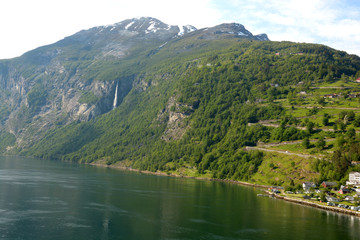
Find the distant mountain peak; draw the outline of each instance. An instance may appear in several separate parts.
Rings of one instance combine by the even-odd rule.
[[[179,26],[180,31],[179,31],[178,35],[181,36],[183,35],[197,30],[197,28],[191,25],[187,25],[183,26]]]
[[[92,45],[97,42],[102,41],[115,41],[115,43],[121,39],[128,39],[130,44],[137,39],[140,41],[149,40],[149,39],[162,41],[163,44],[173,38],[186,36],[190,33],[202,39],[206,39],[237,38],[261,41],[269,41],[267,34],[254,35],[241,24],[237,23],[226,23],[211,27],[199,30],[195,27],[191,25],[178,26],[167,24],[155,18],[149,17],[139,17],[124,20],[120,22],[110,25],[95,27],[88,30],[83,30],[74,35],[69,37],[71,39]]]
[[[128,19],[116,24],[116,26],[123,30],[140,32],[149,33],[154,33],[160,30],[169,30],[173,27],[157,19],[149,17],[142,17],[140,18],[136,18]]]
[[[252,40],[261,41],[269,41],[269,39],[266,34],[254,35],[249,31],[241,24],[237,23],[224,23],[213,27],[201,29],[202,30],[198,32],[200,38],[205,39],[209,39],[209,40],[213,39],[230,38],[239,38]]]
[[[264,34],[255,35],[256,38],[261,41],[270,41],[270,40],[267,35],[268,34],[262,33]]]
[[[178,26],[172,25],[167,24],[155,18],[149,17],[139,17],[135,18],[127,19],[118,23],[111,25],[105,26],[102,28],[110,29],[111,32],[115,30],[122,31],[135,32],[143,34],[152,34],[162,32],[171,32],[178,36],[182,36],[184,35],[198,30],[197,28],[191,25],[183,25]],[[203,29],[202,35],[210,34],[208,36],[204,36],[204,38],[212,38],[216,35],[218,39],[218,37],[226,35],[230,37],[247,38],[254,40],[265,41],[269,41],[267,34],[254,35],[249,31],[241,24],[237,23],[225,23],[216,26]]]
[[[142,32],[146,34],[153,33],[155,33],[159,31],[164,31],[175,30],[175,28],[178,32],[177,35],[180,36],[197,30],[197,28],[191,25],[178,26],[166,24],[159,20],[155,18],[149,17],[139,17],[141,18],[136,18],[128,19],[114,25],[112,26],[114,27],[118,27],[123,30],[139,32]]]

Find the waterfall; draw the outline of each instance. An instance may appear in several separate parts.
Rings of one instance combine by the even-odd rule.
[[[117,83],[115,91],[115,94],[113,104],[113,108],[114,110],[117,106],[117,102],[118,88],[118,83]]]

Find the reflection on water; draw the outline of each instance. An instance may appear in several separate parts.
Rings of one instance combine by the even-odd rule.
[[[360,231],[360,222],[358,217],[344,215],[294,204],[275,199],[256,197],[257,190],[253,188],[217,182],[155,176],[87,166],[72,165],[64,163],[16,157],[1,157],[0,162],[0,239],[151,239],[311,239],[357,239]]]

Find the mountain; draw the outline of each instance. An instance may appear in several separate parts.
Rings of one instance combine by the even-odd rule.
[[[167,44],[191,37],[201,38],[205,36],[225,35],[236,37],[240,36],[252,39],[257,39],[242,26],[233,24],[226,24],[206,30],[198,30],[192,26],[170,26],[156,19],[143,17],[125,20],[112,25],[96,27],[81,31],[56,43],[33,50],[16,59],[0,61],[1,111],[1,131],[16,138],[16,146],[22,148],[39,139],[47,131],[59,125],[66,125],[76,121],[86,121],[112,110],[116,84],[119,88],[117,99],[118,105],[134,86],[134,80],[138,80],[138,70],[147,65],[151,55],[155,54]]]
[[[97,162],[149,170],[173,170],[196,171],[200,174],[213,173],[215,177],[247,180],[256,173],[262,162],[261,153],[240,151],[244,146],[255,145],[260,141],[292,139],[304,139],[303,133],[293,129],[280,133],[264,127],[250,125],[261,120],[278,119],[288,114],[287,108],[273,102],[291,99],[298,89],[306,90],[322,81],[329,82],[360,77],[360,61],[358,57],[320,45],[270,41],[266,34],[254,35],[240,24],[232,23],[197,30],[194,26],[171,26],[153,18],[133,18],[108,26],[96,27],[76,33],[53,44],[35,49],[18,58],[0,61],[0,151],[5,154],[18,154],[86,163]]]
[[[206,28],[201,31],[203,32],[199,32],[193,33],[199,35],[200,38],[208,39],[213,40],[213,39],[232,38],[244,38],[253,40],[268,41],[269,41],[269,39],[266,34],[255,35],[255,36],[250,32],[242,25],[237,23],[233,23],[229,24],[223,24],[210,28]]]

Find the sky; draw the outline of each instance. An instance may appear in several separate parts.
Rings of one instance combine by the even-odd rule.
[[[211,27],[219,24],[236,22],[241,24],[254,34],[266,33],[272,41],[288,41],[324,44],[336,49],[360,56],[360,0],[180,0],[60,0],[2,0],[0,4],[0,59],[17,57],[28,51],[38,47],[56,42],[81,30],[97,26],[113,24],[126,19],[143,16],[156,18],[168,24],[175,25],[192,25],[198,28]]]

